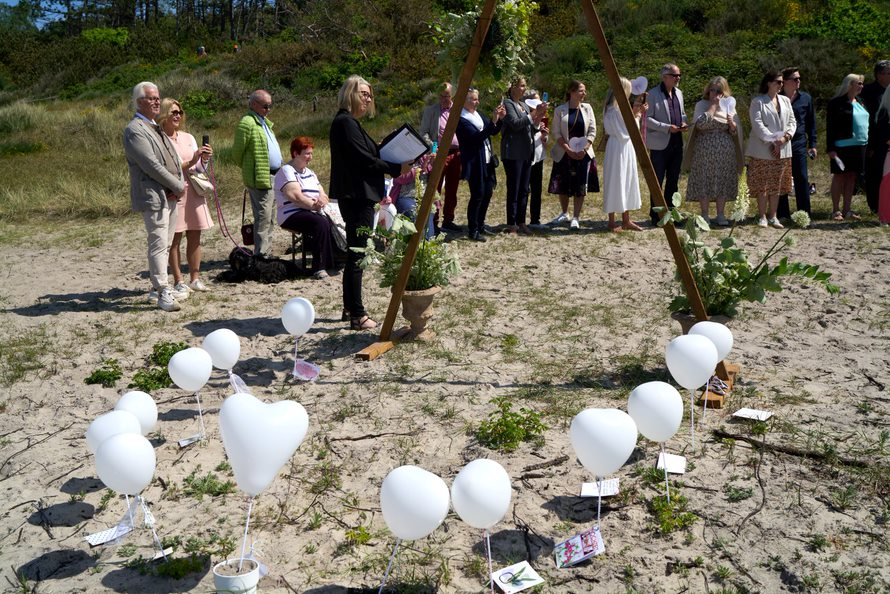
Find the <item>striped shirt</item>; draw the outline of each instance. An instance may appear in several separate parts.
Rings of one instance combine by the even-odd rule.
[[[321,184],[316,174],[307,167],[300,173],[291,164],[284,164],[275,175],[274,182],[277,210],[277,222],[279,226],[296,212],[307,209],[301,208],[286,198],[283,192],[284,187],[289,183],[295,182],[300,184],[303,195],[307,198],[314,200],[320,196]]]

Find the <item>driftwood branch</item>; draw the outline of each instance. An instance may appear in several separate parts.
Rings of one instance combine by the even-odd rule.
[[[330,438],[329,441],[357,441],[369,439],[372,439],[389,436],[413,436],[417,435],[417,431],[410,432],[386,432],[375,434],[368,434],[360,436],[350,437],[352,436]]]
[[[56,435],[67,430],[74,425],[73,420],[71,423],[64,427],[46,435],[46,436],[39,440],[29,444],[24,448],[10,455],[0,466],[0,471],[2,471],[11,460],[31,448],[50,439]],[[0,480],[4,480],[12,475],[9,475]]]
[[[527,466],[522,469],[523,472],[528,472],[541,469],[559,465],[564,463],[569,460],[569,456],[564,455],[552,460]]]
[[[843,465],[858,468],[866,468],[870,466],[868,462],[852,458],[848,458],[840,456],[831,456],[825,453],[811,450],[806,450],[790,446],[778,444],[767,444],[753,438],[737,434],[732,434],[719,429],[715,429],[711,431],[715,437],[746,442],[755,448],[799,457],[812,459],[825,462],[829,462],[835,459]]]

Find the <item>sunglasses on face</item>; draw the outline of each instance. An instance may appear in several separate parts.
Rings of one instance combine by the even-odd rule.
[[[360,94],[362,98],[369,100],[373,100],[373,95],[369,92],[365,91],[361,91]]]
[[[172,116],[180,116],[184,115],[184,112],[180,110],[174,110],[170,112],[171,117]]]

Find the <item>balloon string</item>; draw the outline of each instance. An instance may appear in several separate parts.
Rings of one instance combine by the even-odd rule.
[[[705,390],[703,398],[703,408],[702,415],[700,421],[700,426],[704,431],[704,425],[706,413],[707,404],[709,393],[710,381],[710,377],[705,387]]]
[[[491,593],[494,594],[494,588],[493,571],[491,550],[490,543],[490,535],[487,529],[484,531],[484,535],[486,542],[486,547],[488,560],[490,584]]]
[[[599,526],[600,522],[601,509],[602,493],[602,477],[597,477],[598,489],[598,494],[597,517],[597,526]]]
[[[200,400],[199,391],[195,391],[195,396],[197,401],[199,417],[200,424],[201,430],[200,436],[202,440],[205,438],[205,427],[203,419],[202,409]]]
[[[694,418],[694,389],[690,389],[690,421],[691,439],[691,443],[693,452],[695,448],[695,441]]]
[[[155,544],[157,545],[160,552],[164,561],[168,561],[160,539],[157,533],[153,521],[150,526]],[[141,496],[137,496],[137,500],[140,502],[143,512],[145,518],[149,518],[150,513],[144,500]]]
[[[299,338],[300,337],[298,337],[296,338],[295,339],[294,359],[295,363],[297,359],[298,346]]]
[[[129,525],[132,529],[134,527],[134,523],[133,512],[130,502],[128,494],[125,494],[126,501],[127,505],[127,510],[129,518]]]
[[[243,563],[245,556],[246,545],[249,525],[250,517],[254,500],[254,497],[250,497],[246,521],[245,526],[243,540],[239,565],[238,571],[241,572]]]
[[[393,564],[394,559],[397,553],[401,540],[402,539],[398,538],[395,545],[387,566],[383,579],[383,581],[378,591],[378,594],[382,594],[384,588],[387,582],[388,577]]]
[[[670,492],[668,478],[667,464],[667,460],[664,443],[661,443],[662,459],[666,490],[667,502],[670,503]]]

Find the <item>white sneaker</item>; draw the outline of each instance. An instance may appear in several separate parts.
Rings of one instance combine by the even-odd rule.
[[[551,221],[550,221],[549,225],[558,225],[564,223],[569,220],[568,212],[563,212]]]
[[[150,302],[155,302],[157,301],[159,297],[159,293],[156,289],[152,289],[147,295],[146,299]]]
[[[325,270],[321,269],[312,274],[312,278],[316,280],[320,280],[325,279],[329,277],[328,273]]]
[[[203,283],[201,279],[196,279],[188,284],[189,289],[193,291],[199,291],[201,292],[210,291],[209,287]]]
[[[573,229],[578,229],[581,227],[577,218],[573,218],[571,219],[570,228]]]
[[[179,311],[181,308],[179,304],[175,298],[172,290],[166,287],[160,294],[157,303],[158,308],[168,312]]]
[[[766,216],[761,216],[758,222],[758,226],[763,227],[765,227],[764,228],[768,226],[768,221]]]
[[[186,300],[189,296],[190,290],[187,284],[181,281],[175,284],[172,290],[173,295],[176,300],[181,301]]]
[[[769,225],[774,228],[777,229],[782,229],[785,227],[779,222],[778,218],[773,217],[775,218],[769,219]]]

